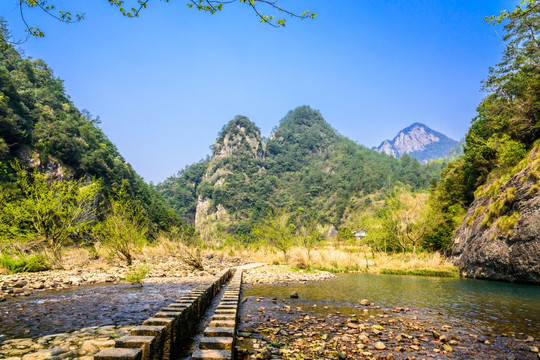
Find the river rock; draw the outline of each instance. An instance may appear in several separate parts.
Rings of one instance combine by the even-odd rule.
[[[79,353],[84,355],[85,354],[91,354],[96,353],[99,349],[99,348],[95,343],[95,341],[91,340],[87,340],[82,343],[80,349],[79,348]]]
[[[296,292],[294,292],[290,294],[290,298],[294,298],[295,299],[299,298],[299,294]]]
[[[16,282],[11,285],[16,288],[21,288],[28,284],[29,283],[25,280],[20,280]]]
[[[529,164],[509,180],[501,185],[500,190],[494,196],[490,194],[479,194],[472,203],[463,221],[454,234],[452,240],[452,253],[450,259],[455,265],[459,267],[463,276],[468,277],[513,282],[515,281],[540,284],[540,191],[531,190],[537,183],[536,175],[532,169],[540,160],[540,147],[535,147],[529,155]],[[503,216],[511,217],[515,212],[519,215],[515,227],[504,232],[499,230],[498,220]],[[495,201],[505,204],[502,211],[488,227],[483,224],[489,208],[495,206]]]
[[[374,344],[376,345],[374,345],[377,350],[382,350],[386,349],[386,348],[385,344],[379,341]]]
[[[360,302],[360,305],[364,306],[368,306],[370,305],[370,301],[366,299],[362,299]]]
[[[43,282],[35,282],[30,285],[32,289],[37,289],[35,290],[42,289],[45,287]]]

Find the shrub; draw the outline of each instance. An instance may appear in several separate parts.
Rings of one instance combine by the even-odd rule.
[[[497,228],[500,234],[508,238],[509,238],[513,235],[514,231],[515,228],[520,217],[520,215],[516,210],[512,215],[508,216],[502,216],[496,221]]]
[[[146,235],[148,231],[147,219],[144,215],[141,207],[131,201],[120,196],[115,199],[111,199],[111,204],[109,212],[101,223],[95,228],[96,234],[104,244],[110,247],[115,254],[126,261],[127,266],[132,264],[134,251],[138,248],[142,247],[146,242]]]
[[[141,282],[146,276],[150,271],[151,269],[150,267],[144,264],[142,264],[137,266],[133,266],[129,268],[125,275],[125,281],[132,284],[140,284]]]
[[[18,163],[13,163],[17,178],[17,185],[20,196],[11,199],[4,195],[0,197],[0,231],[6,238],[35,240],[44,242],[53,256],[52,260],[59,263],[62,249],[71,237],[76,235],[95,221],[95,202],[100,189],[100,183],[81,180],[56,180],[47,175],[37,171],[29,172]]]
[[[50,269],[50,266],[45,256],[37,254],[28,255],[24,254],[11,255],[5,252],[0,255],[0,266],[4,267],[7,271],[11,273],[32,272],[44,271]]]

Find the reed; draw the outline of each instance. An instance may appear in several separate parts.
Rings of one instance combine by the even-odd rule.
[[[362,249],[346,246],[337,246],[333,244],[326,244],[310,251],[303,247],[296,247],[291,249],[286,261],[282,254],[274,251],[270,248],[262,246],[255,248],[245,247],[241,249],[225,248],[218,250],[222,255],[237,256],[259,262],[265,262],[271,264],[287,264],[293,268],[307,270],[315,269],[333,272],[364,272],[390,274],[401,274],[425,276],[459,277],[459,270],[454,266],[443,256],[439,253],[419,252],[415,255],[399,253],[390,254],[378,252],[374,253],[367,249]]]

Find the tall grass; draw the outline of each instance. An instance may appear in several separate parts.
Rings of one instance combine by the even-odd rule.
[[[50,265],[45,256],[39,254],[35,254],[29,255],[23,253],[11,254],[4,252],[0,254],[0,266],[4,268],[9,273],[33,272],[44,271],[50,269]]]
[[[287,264],[294,268],[309,270],[316,269],[334,272],[367,272],[374,273],[453,277],[459,276],[459,270],[439,253],[420,252],[415,255],[399,253],[392,254],[382,253],[374,253],[367,249],[360,249],[349,246],[337,246],[326,244],[316,249],[308,250],[302,247],[296,247],[290,250],[286,261],[282,254],[277,252],[270,248],[262,246],[255,248],[246,247],[242,249],[225,248],[220,251],[230,256],[239,256],[259,262],[265,262],[271,264]]]

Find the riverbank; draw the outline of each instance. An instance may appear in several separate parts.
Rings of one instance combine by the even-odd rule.
[[[270,264],[286,264],[293,268],[304,270],[319,270],[334,273],[360,272],[382,274],[448,277],[460,277],[460,270],[449,262],[446,257],[437,252],[419,252],[415,254],[409,253],[394,253],[390,254],[382,252],[361,251],[358,247],[350,245],[329,244],[309,250],[303,247],[295,247],[290,249],[286,257],[270,248],[263,247],[257,248],[229,248],[218,251],[221,253],[247,259],[254,259],[259,262],[264,262]]]
[[[227,268],[246,264],[253,261],[237,257],[233,257],[212,253],[205,254],[201,256],[202,269],[196,269],[188,265],[176,257],[158,252],[152,248],[147,248],[136,259],[131,267],[126,266],[117,262],[111,262],[107,257],[103,256],[97,259],[91,259],[83,249],[75,249],[67,250],[64,259],[64,269],[58,269],[32,273],[0,274],[0,302],[12,297],[25,296],[44,291],[66,290],[75,287],[106,283],[116,283],[124,281],[130,269],[143,265],[150,270],[141,282],[146,284],[185,283],[202,282],[209,279],[214,275]]]
[[[124,336],[129,335],[132,326],[105,326],[99,327],[95,326],[81,329],[74,332],[54,334],[36,338],[19,338],[6,340],[0,343],[0,359],[17,360],[69,359],[92,360],[94,355],[104,348],[114,347],[115,339]]]
[[[206,250],[200,255],[201,269],[192,267],[171,251],[160,247],[147,246],[135,256],[134,264],[130,267],[120,264],[103,249],[97,258],[84,249],[66,249],[63,258],[63,269],[51,270],[33,273],[0,274],[0,302],[10,297],[25,296],[38,292],[54,290],[63,290],[74,287],[104,283],[117,283],[123,281],[130,269],[142,265],[150,270],[142,283],[179,283],[203,281],[226,268],[256,262],[264,262],[275,266],[255,269],[245,274],[247,283],[256,283],[263,284],[313,281],[331,278],[333,273],[348,272],[365,272],[369,273],[421,275],[451,277],[458,277],[460,272],[438,253],[420,253],[413,256],[409,254],[359,253],[353,248],[337,248],[329,246],[319,249],[314,249],[309,252],[304,248],[292,248],[286,259],[280,254],[269,248]]]
[[[267,265],[244,271],[243,280],[244,284],[276,284],[299,283],[305,283],[309,281],[319,281],[331,278],[336,276],[329,272],[316,270],[307,271],[299,269],[294,269],[286,265]]]
[[[299,307],[289,300],[255,297],[248,297],[241,307],[240,313],[241,323],[239,328],[237,349],[241,359],[255,358],[260,359],[403,359],[538,359],[538,339],[526,334],[479,334],[463,328],[441,323],[439,318],[413,309],[399,307],[391,308],[383,308],[367,300],[363,300],[352,308],[352,314],[344,314],[329,306],[319,307],[315,304],[310,307]]]

